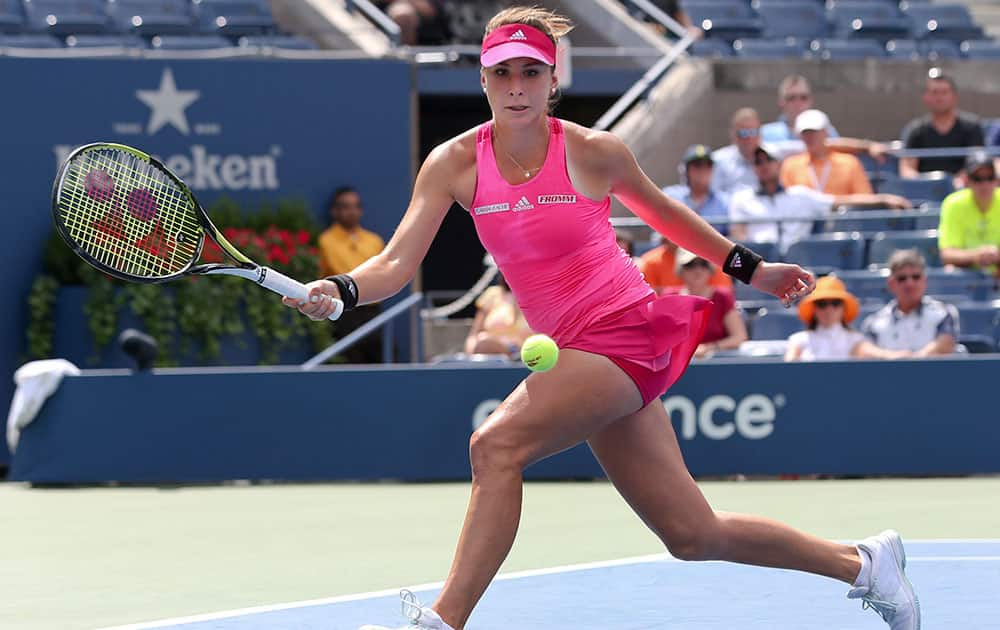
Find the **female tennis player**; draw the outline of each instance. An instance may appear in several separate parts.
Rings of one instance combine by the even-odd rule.
[[[557,39],[571,28],[567,19],[543,9],[516,7],[499,12],[487,25],[481,55],[481,83],[492,110],[492,120],[435,147],[419,171],[408,210],[385,250],[349,273],[311,282],[308,302],[284,301],[316,320],[332,313],[331,297],[341,298],[347,307],[388,299],[411,281],[453,201],[471,213],[481,241],[497,262],[533,330],[553,337],[561,348],[557,367],[525,378],[471,438],[472,493],[452,567],[438,599],[428,608],[404,597],[411,628],[461,630],[511,548],[520,518],[523,468],[586,440],[617,489],[677,559],[719,560],[800,570],[838,579],[854,586],[847,595],[878,611],[894,630],[919,629],[919,606],[904,572],[905,560],[899,536],[890,530],[853,546],[828,542],[764,518],[713,511],[686,469],[671,423],[659,398],[685,369],[700,337],[711,302],[696,296],[657,296],[618,245],[609,221],[611,193],[656,230],[741,280],[790,304],[813,289],[814,277],[796,265],[764,262],[753,252],[724,238],[690,209],[664,195],[644,174],[630,150],[617,137],[548,116],[558,86],[554,73]]]

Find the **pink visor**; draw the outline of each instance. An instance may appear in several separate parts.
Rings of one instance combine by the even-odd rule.
[[[555,66],[556,46],[544,33],[537,29],[523,24],[510,24],[499,28],[490,33],[483,42],[480,60],[483,67],[490,67],[513,58],[526,57],[536,60],[551,66]]]

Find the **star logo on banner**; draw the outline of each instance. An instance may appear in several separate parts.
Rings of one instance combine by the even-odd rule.
[[[185,109],[200,98],[200,92],[193,90],[178,90],[171,69],[166,67],[163,72],[158,90],[136,90],[136,97],[151,109],[151,114],[146,133],[152,135],[168,124],[172,125],[184,135],[188,135],[190,131],[185,113]]]

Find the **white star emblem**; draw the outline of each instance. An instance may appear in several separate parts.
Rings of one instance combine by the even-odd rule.
[[[185,113],[185,109],[200,97],[200,92],[195,90],[185,91],[178,91],[170,68],[166,68],[162,75],[158,90],[136,90],[136,95],[139,100],[151,108],[151,114],[147,129],[147,134],[154,134],[168,123],[172,125],[184,135],[189,135],[189,127]]]

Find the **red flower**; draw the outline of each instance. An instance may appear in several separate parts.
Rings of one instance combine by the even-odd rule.
[[[310,233],[306,230],[299,230],[296,236],[297,238],[297,243],[300,245],[306,245],[310,242],[311,238]]]

